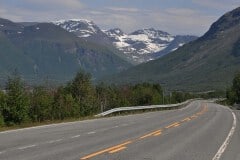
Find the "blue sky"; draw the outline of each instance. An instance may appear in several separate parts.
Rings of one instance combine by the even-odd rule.
[[[0,0],[0,17],[9,19],[13,21],[39,21],[43,22],[48,21],[53,21],[61,19],[68,19],[75,18],[92,20],[103,29],[108,29],[118,27],[128,33],[138,29],[147,28],[151,28],[151,27],[165,31],[174,34],[191,34],[200,36],[206,32],[212,23],[218,19],[222,15],[228,11],[240,6],[240,2],[236,0]]]

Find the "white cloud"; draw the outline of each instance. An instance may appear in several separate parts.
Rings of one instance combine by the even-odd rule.
[[[108,29],[109,28],[120,28],[128,32],[135,30],[137,28],[138,28],[139,23],[138,23],[137,19],[131,16],[119,14],[115,14],[115,13],[113,14],[105,14],[103,19],[100,17],[94,17],[94,22],[95,22],[103,27]]]
[[[46,12],[39,10],[34,11],[30,10],[27,10],[16,8],[12,9],[0,10],[1,15],[12,20],[17,21],[41,21],[39,22],[48,21],[53,21],[61,19],[82,18],[88,19],[94,21],[98,25],[104,29],[106,29],[118,27],[122,29],[127,32],[131,32],[140,29],[145,28],[149,28],[153,27],[174,34],[191,34],[200,35],[207,31],[210,26],[210,24],[218,18],[213,16],[205,15],[194,10],[189,9],[185,8],[170,8],[165,10],[157,11],[149,11],[147,10],[136,12],[138,11],[133,9],[129,12],[122,12],[126,9],[116,9],[112,10],[108,9],[93,10],[85,9],[69,11],[70,10],[50,10]]]
[[[9,10],[4,8],[0,8],[0,13],[1,17],[0,18],[8,18],[10,20],[14,20],[12,21],[16,20],[19,21],[23,21],[23,17],[22,19],[21,15],[17,14],[13,14],[9,13]]]
[[[159,24],[159,28],[163,28],[161,29],[171,32],[169,33],[180,34],[190,34],[201,35],[205,33],[213,22],[219,17],[209,15],[205,15],[205,13],[202,13],[198,11],[186,8],[180,8],[182,9],[176,8],[171,8],[163,11],[157,12],[151,12],[150,15],[155,20],[154,24]]]
[[[17,3],[13,5],[8,3],[4,3],[4,0],[2,3],[0,7],[0,16],[4,18],[7,18],[13,21],[38,21],[43,22],[61,19],[62,18],[70,18],[74,17],[78,15],[78,11],[84,9],[85,5],[84,5],[78,0],[22,0],[21,5],[17,4]],[[0,0],[1,3],[2,0]]]
[[[211,8],[213,9],[228,10],[238,7],[240,3],[235,0],[192,0],[192,2],[198,5],[205,7]]]
[[[138,12],[141,11],[137,8],[129,8],[115,7],[108,7],[106,8],[113,11],[122,12]]]
[[[144,28],[148,28],[153,27],[174,34],[190,34],[201,35],[208,30],[208,29],[213,22],[218,19],[220,15],[224,13],[225,11],[218,12],[219,15],[211,14],[213,13],[205,11],[210,9],[204,9],[204,7],[198,7],[205,5],[209,6],[216,7],[215,0],[191,0],[196,4],[199,3],[198,6],[195,5],[195,9],[189,8],[170,8],[160,9],[144,10],[137,8],[131,7],[127,7],[105,6],[101,8],[96,7],[92,8],[84,4],[79,0],[22,0],[23,5],[13,5],[9,3],[4,3],[4,1],[0,0],[1,3],[0,8],[0,13],[1,17],[6,18],[15,21],[53,21],[61,19],[79,18],[83,18],[93,20],[96,24],[105,29],[113,28],[118,27],[122,29],[127,32],[131,32],[138,29]],[[222,2],[223,0],[218,0]],[[220,4],[222,7],[222,3]]]
[[[169,8],[164,11],[167,13],[173,15],[186,16],[187,15],[188,16],[196,13],[196,10],[191,9],[187,8]]]
[[[26,3],[29,4],[36,5],[40,8],[42,9],[47,8],[53,8],[57,9],[61,8],[70,9],[81,9],[85,6],[78,0],[22,0]]]
[[[99,11],[95,11],[93,10],[88,12],[91,14],[94,15],[104,15],[104,12]]]

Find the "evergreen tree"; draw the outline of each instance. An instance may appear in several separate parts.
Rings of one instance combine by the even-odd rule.
[[[7,97],[6,102],[6,106],[3,110],[3,114],[5,122],[9,125],[16,124],[20,124],[29,120],[28,114],[30,101],[26,91],[25,91],[23,83],[20,77],[21,76],[15,75],[13,77],[9,77],[8,81],[6,85]]]
[[[97,112],[98,110],[96,103],[96,94],[95,89],[91,82],[91,75],[84,72],[78,72],[76,76],[73,81],[69,84],[67,88],[71,91],[70,92],[80,107],[80,111],[79,111],[81,116],[86,116],[91,115]]]
[[[41,122],[45,120],[51,120],[52,118],[51,110],[53,103],[53,95],[49,92],[51,91],[47,91],[47,89],[43,87],[35,87],[33,91],[31,99],[30,116],[33,122],[34,121]]]

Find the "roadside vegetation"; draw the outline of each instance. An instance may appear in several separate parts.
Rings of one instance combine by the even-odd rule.
[[[47,124],[53,122],[59,122],[69,120],[77,120],[86,118],[107,110],[118,107],[130,106],[163,104],[178,103],[197,97],[209,97],[215,95],[209,94],[210,95],[202,94],[195,95],[190,93],[177,92],[165,93],[162,87],[158,84],[144,83],[133,85],[118,86],[103,84],[94,85],[91,80],[91,75],[83,72],[79,72],[72,81],[65,85],[57,88],[53,88],[42,86],[28,87],[21,78],[17,75],[10,77],[5,85],[5,90],[0,92],[0,127],[22,126],[24,124],[27,126],[37,124]]]
[[[226,102],[228,105],[232,105],[236,104],[240,105],[240,73],[237,73],[234,78],[233,81],[232,87],[227,90],[226,95]]]

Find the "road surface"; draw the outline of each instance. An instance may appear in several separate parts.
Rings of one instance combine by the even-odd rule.
[[[216,160],[220,159],[225,160],[240,160],[240,127],[239,123],[240,114],[237,110],[233,113],[228,109],[219,105],[205,101],[195,101],[183,109],[167,111],[152,112],[141,114],[91,120],[46,126],[32,128],[5,132],[0,132],[0,160],[83,160],[87,159],[92,160]],[[236,114],[236,119],[233,118]]]

